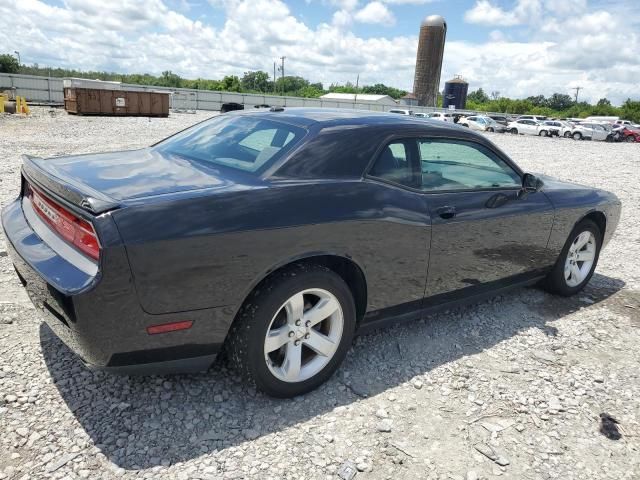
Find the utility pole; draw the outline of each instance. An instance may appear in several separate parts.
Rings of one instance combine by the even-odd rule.
[[[274,60],[273,67],[273,89],[275,95],[277,93],[276,80],[276,63]]]
[[[20,64],[21,66],[21,60],[19,51],[14,51],[15,55],[16,54],[19,66]]]
[[[570,90],[575,90],[575,103],[579,102],[578,101],[578,99],[579,91],[584,87],[578,86],[573,88]]]
[[[354,108],[356,107],[357,101],[358,90],[359,80],[359,73],[357,76],[355,89],[354,102]]]
[[[282,87],[283,97],[285,93],[285,84],[284,80],[285,74],[285,69],[284,65],[285,59],[287,57],[283,56],[279,58],[281,58],[281,73],[282,83]]]

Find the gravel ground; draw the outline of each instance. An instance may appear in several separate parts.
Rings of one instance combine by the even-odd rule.
[[[637,265],[640,248],[640,146],[493,134],[491,138],[525,169],[611,190],[623,200],[623,216],[615,236],[601,257],[597,273],[582,294],[567,300],[529,287],[471,307],[458,309],[358,338],[338,374],[316,392],[291,400],[273,400],[254,391],[221,365],[204,374],[166,377],[126,378],[90,372],[44,325],[19,284],[0,236],[0,469],[0,478],[171,478],[184,479],[245,478],[337,478],[347,461],[357,470],[356,479],[414,478],[435,479],[640,479],[640,270]],[[19,180],[20,153],[46,156],[130,148],[147,145],[212,114],[173,115],[168,119],[75,117],[35,107],[33,117],[0,116],[0,202],[4,205],[17,194]],[[600,433],[601,412],[617,418],[621,438],[613,441]]]

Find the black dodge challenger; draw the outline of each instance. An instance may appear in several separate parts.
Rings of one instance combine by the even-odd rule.
[[[455,125],[386,114],[340,110],[275,108],[270,111],[236,112],[217,116],[142,150],[43,159],[24,157],[20,197],[3,209],[2,223],[18,276],[51,328],[91,368],[134,373],[194,371],[208,368],[223,349],[236,369],[270,395],[287,397],[309,391],[328,379],[343,360],[355,334],[391,322],[417,319],[428,313],[516,287],[542,281],[550,291],[569,296],[583,288],[594,272],[601,248],[609,241],[619,220],[620,202],[613,193],[525,173],[487,138]]]

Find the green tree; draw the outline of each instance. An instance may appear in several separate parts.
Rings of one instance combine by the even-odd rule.
[[[234,76],[225,76],[220,83],[221,90],[231,92],[241,92],[241,85],[240,80],[237,76],[233,75]]]
[[[355,85],[350,82],[346,82],[346,84],[345,85],[335,84],[331,84],[329,88],[329,92],[336,93],[358,93],[359,89],[357,91]]]
[[[159,79],[159,85],[167,87],[178,88],[182,87],[182,78],[176,74],[170,71],[164,71]]]
[[[5,73],[16,73],[20,70],[20,65],[16,57],[9,54],[2,54],[0,57],[0,72]]]
[[[406,95],[406,91],[402,90],[379,83],[374,85],[366,86],[362,87],[361,91],[366,94],[370,94],[387,95],[395,99],[398,99]]]
[[[534,96],[530,96],[525,99],[530,102],[533,106],[538,107],[543,107],[548,105],[548,101],[544,95],[538,95]]]
[[[564,110],[571,107],[574,103],[574,102],[570,95],[558,93],[554,93],[548,98],[546,105],[550,108],[557,111]]]
[[[477,89],[479,90],[473,91],[467,95],[467,100],[474,103],[479,104],[483,104],[489,102],[489,98],[482,88]]]
[[[270,81],[268,73],[263,71],[249,71],[244,73],[244,74],[240,81],[243,91],[253,91],[266,92],[274,90]]]
[[[309,81],[301,77],[297,76],[287,76],[279,78],[276,82],[276,92],[284,92],[288,95],[295,95],[295,93],[309,86]]]
[[[624,119],[632,121],[636,123],[640,123],[640,101],[634,101],[630,99],[627,99],[620,108],[620,116]]]
[[[324,91],[319,89],[312,85],[303,88],[297,91],[297,96],[309,98],[317,98],[323,95]]]

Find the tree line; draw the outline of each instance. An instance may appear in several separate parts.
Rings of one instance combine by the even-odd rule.
[[[403,97],[407,92],[381,83],[360,87],[348,82],[344,85],[332,84],[326,89],[322,83],[313,83],[299,76],[279,77],[274,81],[266,71],[247,71],[241,77],[234,75],[224,76],[221,80],[199,78],[195,79],[185,79],[170,71],[165,71],[159,76],[148,74],[125,74],[101,71],[88,71],[72,69],[41,67],[37,64],[29,65],[20,64],[13,55],[0,55],[0,72],[59,77],[73,77],[111,81],[118,81],[131,84],[232,92],[274,94],[312,98],[316,98],[328,92],[345,93],[357,93],[387,95],[395,99]],[[594,115],[616,116],[640,123],[640,101],[627,100],[619,107],[613,106],[607,98],[600,99],[595,105],[584,102],[576,102],[567,94],[555,93],[548,97],[541,95],[520,99],[501,97],[498,92],[491,92],[490,97],[480,88],[468,94],[466,106],[468,110],[506,113],[511,114],[534,114],[565,118],[581,118]],[[439,95],[439,106],[442,106],[442,97]]]
[[[511,114],[524,114],[541,115],[560,118],[584,118],[590,116],[615,116],[638,123],[640,123],[640,102],[628,99],[619,107],[613,106],[609,100],[604,97],[594,104],[583,101],[577,103],[569,94],[555,93],[548,97],[541,95],[528,97],[524,99],[512,99],[504,97],[500,97],[498,92],[492,92],[491,97],[484,92],[482,87],[468,94],[466,108],[469,110],[489,112],[499,112]]]

